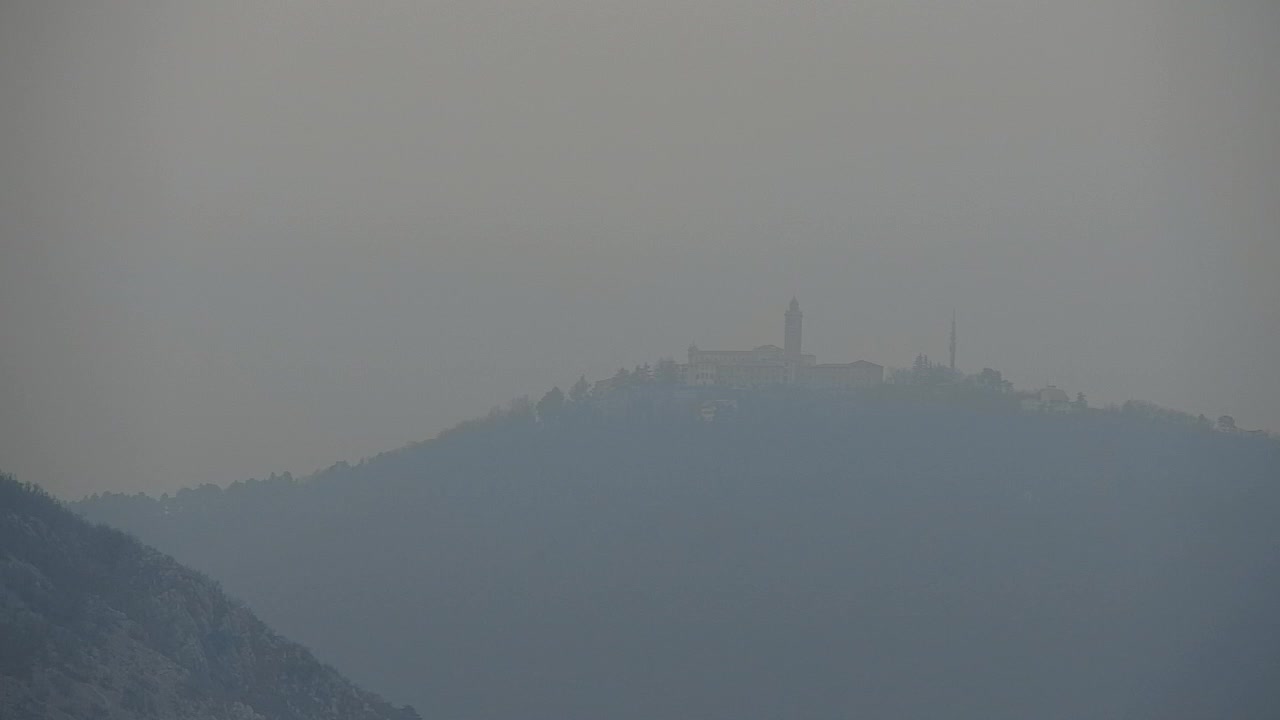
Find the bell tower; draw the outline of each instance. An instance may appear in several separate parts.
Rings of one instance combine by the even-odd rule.
[[[799,363],[801,357],[802,315],[798,301],[793,297],[788,310],[785,315],[784,352],[787,360]]]

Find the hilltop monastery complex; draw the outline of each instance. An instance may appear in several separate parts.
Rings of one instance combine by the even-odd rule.
[[[765,345],[749,350],[700,350],[694,345],[688,349],[688,362],[681,366],[685,385],[697,386],[757,387],[771,385],[792,385],[824,389],[852,389],[880,385],[883,381],[884,366],[863,360],[846,363],[818,364],[814,355],[802,353],[802,312],[794,297],[785,314],[784,346]]]

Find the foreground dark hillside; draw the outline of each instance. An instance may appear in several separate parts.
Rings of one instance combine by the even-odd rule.
[[[709,424],[639,413],[534,424],[526,418],[499,420],[299,482],[286,478],[185,492],[166,500],[108,495],[78,505],[87,516],[119,525],[214,576],[282,630],[305,641],[369,687],[452,718],[1206,718],[1280,717],[1280,446],[1274,442],[1102,414],[1034,416],[897,403],[838,404],[784,398],[749,402]]]
[[[418,718],[411,709],[396,709],[317,662],[307,650],[274,634],[249,611],[225,597],[213,582],[115,530],[90,525],[38,490],[0,475],[0,718],[15,720],[30,718],[155,718],[273,720],[318,718],[384,720]]]

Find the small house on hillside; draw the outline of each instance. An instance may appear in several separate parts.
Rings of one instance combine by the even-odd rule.
[[[819,389],[853,389],[879,386],[883,381],[883,366],[864,360],[860,360],[850,363],[817,364],[801,367],[797,374],[798,383],[804,386]]]
[[[1023,410],[1030,412],[1067,413],[1072,411],[1073,406],[1067,393],[1052,384],[1030,395],[1022,398],[1021,403]]]

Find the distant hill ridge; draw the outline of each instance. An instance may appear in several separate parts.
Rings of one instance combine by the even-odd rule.
[[[397,708],[358,688],[315,658],[306,649],[275,634],[246,608],[224,596],[216,583],[117,530],[89,524],[35,487],[0,474],[0,718],[15,720],[30,718],[166,718],[236,720],[415,720],[419,716],[410,708]]]
[[[73,505],[86,516],[127,529],[219,579],[281,630],[310,644],[364,685],[456,718],[688,718],[972,717],[1275,718],[1280,712],[1280,524],[1280,443],[1140,410],[1025,414],[1005,403],[937,402],[926,397],[754,391],[696,397],[720,408],[709,421],[672,392],[638,389],[619,403],[523,402],[428,441],[296,481],[287,477],[184,491],[165,499],[107,494]]]

